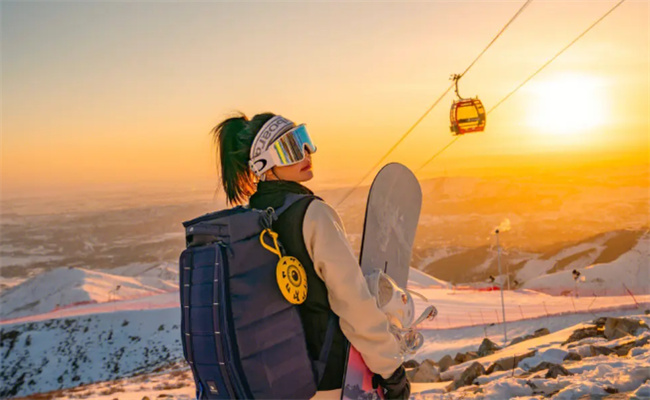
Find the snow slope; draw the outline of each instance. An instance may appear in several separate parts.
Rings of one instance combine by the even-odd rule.
[[[116,275],[112,273],[95,271],[81,268],[58,268],[38,275],[7,290],[0,297],[0,319],[7,320],[32,315],[46,313],[56,309],[83,304],[99,303],[140,297],[167,292],[171,290],[177,290],[177,277],[162,268],[148,269],[149,274],[145,273],[145,268],[141,266],[129,276]]]
[[[474,381],[478,386],[472,385],[450,392],[445,389],[451,382],[425,383],[413,383],[413,398],[419,400],[454,399],[539,399],[551,397],[556,400],[571,400],[580,398],[584,395],[592,395],[601,398],[612,393],[626,393],[625,397],[617,398],[647,398],[650,393],[650,345],[650,330],[638,331],[635,336],[625,336],[611,341],[601,337],[589,337],[576,342],[564,344],[571,334],[578,329],[593,325],[586,321],[540,337],[527,340],[505,348],[490,355],[453,366],[441,374],[442,379],[458,379],[466,368],[475,362],[480,363],[486,369],[497,360],[508,359],[534,351],[534,356],[523,359],[515,369],[480,376]],[[626,356],[591,354],[590,345],[613,349],[622,343],[639,342],[641,346],[634,348]],[[530,370],[544,362],[562,365],[569,371],[570,375],[561,375],[556,378],[545,378],[546,369],[534,373]],[[581,354],[582,359],[575,361],[565,361],[564,357],[570,352]],[[634,315],[634,319],[645,321],[646,328],[650,319],[647,315]]]
[[[509,236],[512,232],[507,232],[502,236],[501,263],[503,275],[509,274],[512,287],[521,287],[521,284],[543,275],[563,271],[570,271],[596,264],[610,263],[630,252],[635,252],[642,242],[647,247],[650,232],[646,230],[621,230],[605,232],[576,242],[559,242],[541,252],[534,252],[516,247],[517,243]],[[418,247],[414,249],[414,266],[426,273],[455,284],[488,282],[490,275],[497,276],[499,272],[497,256],[498,252],[493,238],[485,237],[482,246],[470,247],[454,246],[450,244],[442,246]]]
[[[530,290],[504,291],[505,314],[507,322],[569,314],[602,312],[608,310],[627,308],[636,308],[635,299],[643,308],[650,304],[650,294],[632,297],[628,295],[623,296],[593,297],[584,296],[577,298],[562,296],[554,296]],[[424,323],[425,327],[431,329],[446,329],[467,326],[483,326],[493,323],[499,324],[503,320],[500,291],[484,291],[462,290],[427,288],[418,288],[417,292],[428,298],[430,303],[436,306],[439,315],[431,322]],[[430,304],[414,296],[416,314]]]
[[[557,270],[570,271],[597,263],[610,262],[625,255],[630,252],[643,251],[647,252],[650,238],[650,232],[646,231],[610,231],[579,242],[569,246],[565,246],[558,251],[540,255],[526,261],[516,273],[515,278],[520,282],[526,282],[547,273],[553,273]]]
[[[624,295],[628,293],[628,289],[634,294],[650,294],[650,235],[645,233],[631,251],[627,252],[613,262],[592,265],[577,269],[583,278],[578,281],[578,294],[583,295]],[[523,288],[536,290],[555,295],[568,291],[573,292],[575,283],[571,269],[544,275],[531,279],[524,283]]]
[[[103,322],[94,317],[50,321],[33,324],[3,326],[3,349],[10,348],[5,370],[0,375],[7,387],[1,395],[6,397],[13,388],[18,396],[55,390],[50,398],[66,398],[108,400],[140,400],[147,396],[151,399],[160,398],[184,400],[193,398],[194,384],[188,367],[180,360],[182,356],[177,327],[165,323],[162,329],[156,327],[160,319],[173,320],[178,317],[175,310],[155,310],[104,315]],[[526,381],[536,382],[542,389],[564,391],[557,399],[576,399],[588,391],[601,395],[606,386],[642,393],[650,388],[641,385],[649,370],[650,345],[633,351],[630,358],[597,356],[564,366],[577,375],[560,378],[554,382],[533,377],[512,377],[512,371],[498,372],[477,378],[484,390],[478,394],[462,390],[445,394],[444,389],[450,382],[412,384],[412,399],[448,400],[459,399],[502,399],[533,395],[533,389]],[[492,355],[476,360],[486,366],[497,359],[537,349],[537,354],[523,363],[514,374],[523,374],[539,361],[558,361],[568,350],[560,345],[573,330],[585,326],[585,322],[601,316],[618,316],[639,314],[637,309],[584,315],[563,315],[541,320],[519,321],[508,330],[514,335],[528,334],[539,328],[540,322],[551,330],[551,334],[517,344]],[[428,348],[422,349],[415,358],[437,360],[447,354],[453,357],[458,352],[476,350],[484,336],[483,327],[461,327],[427,332],[427,345],[444,343],[444,350],[432,351]],[[487,337],[497,342],[502,334],[500,325],[487,330]],[[451,367],[447,375],[457,376],[469,363]],[[599,339],[590,343],[606,346],[616,343]],[[49,344],[51,355],[43,354],[43,348]],[[22,355],[26,368],[16,362]],[[15,375],[26,373],[22,380]],[[52,336],[53,340],[48,342],[46,336]],[[109,329],[105,333],[95,329]],[[81,387],[64,390],[85,383]],[[648,321],[648,316],[638,316]],[[98,332],[100,341],[94,338]],[[87,327],[94,330],[84,332]],[[26,345],[28,335],[30,345]]]
[[[126,311],[89,315],[27,323],[2,325],[0,329],[3,367],[0,373],[0,379],[3,383],[0,393],[0,398],[29,395],[93,382],[113,380],[140,372],[149,372],[160,366],[183,359],[180,338],[180,307],[162,309]]]
[[[409,270],[409,273],[407,287],[412,289],[416,287],[437,288],[452,288],[450,283],[437,278],[431,276],[415,268],[411,267]]]
[[[5,384],[0,396],[21,396],[73,387],[86,383],[109,381],[143,372],[151,372],[162,366],[182,360],[179,325],[180,317],[177,291],[158,295],[100,304],[87,304],[54,311],[47,314],[22,318],[20,322],[0,324],[0,331],[3,368],[0,377]],[[434,286],[423,286],[432,279],[422,274],[411,275],[411,283],[418,282],[417,291],[429,298],[440,312],[435,321],[423,325],[426,343],[415,357],[419,359],[438,359],[443,355],[476,348],[485,334],[497,342],[501,341],[503,325],[490,325],[502,319],[499,292],[443,289],[435,279]],[[553,296],[528,290],[505,293],[509,337],[533,332],[543,325],[553,329],[561,329],[597,315],[618,315],[637,311],[630,296],[599,298],[581,297],[573,303],[565,296]],[[650,303],[650,294],[636,298],[646,306]],[[416,308],[423,308],[427,304],[416,296]],[[194,390],[189,383],[188,393]]]

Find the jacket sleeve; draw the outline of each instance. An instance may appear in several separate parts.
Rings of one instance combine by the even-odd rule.
[[[370,370],[387,378],[401,365],[403,358],[399,352],[399,345],[394,336],[390,333],[386,316],[378,307],[375,299],[370,293],[358,262],[345,235],[345,231],[341,219],[333,208],[319,200],[314,200],[307,208],[303,223],[303,236],[307,250],[313,262],[316,273],[324,282],[328,291],[328,299],[333,312],[339,316],[341,329],[353,346],[359,351]]]

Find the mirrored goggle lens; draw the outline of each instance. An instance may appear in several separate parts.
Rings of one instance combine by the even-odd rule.
[[[308,148],[311,153],[315,153],[316,149],[304,125],[300,125],[282,136],[273,145],[277,156],[279,165],[289,165],[297,163],[303,160],[305,156],[305,148]]]

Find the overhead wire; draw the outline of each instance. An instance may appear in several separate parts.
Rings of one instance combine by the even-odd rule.
[[[627,0],[621,0],[607,12],[585,30],[566,46],[556,54],[548,61],[513,90],[509,93],[489,110],[488,109],[487,114],[494,110],[507,99],[519,89],[550,64],[564,52],[570,47],[574,44],[593,28],[616,9],[619,6]]]
[[[513,16],[504,26],[497,34],[492,40],[475,59],[465,70],[464,72],[460,74],[460,78],[466,74],[469,70],[478,60],[501,35],[509,26],[524,10],[533,0],[527,0]]]
[[[335,207],[337,207],[345,201],[366,179],[398,146],[420,123],[447,94],[454,86],[453,82],[424,113],[400,138],[368,171],[353,187],[348,190]],[[523,11],[533,0],[526,0],[526,1],[507,23],[501,29],[492,40],[470,64],[459,77],[461,77],[466,74],[469,70],[492,45],[508,27]]]
[[[492,107],[486,113],[487,116],[506,100],[527,83],[534,77],[549,65],[563,53],[599,23],[610,14],[626,0],[621,0],[579,35],[550,59],[546,62],[537,70],[527,78],[520,84]],[[440,154],[454,143],[458,137],[453,140],[440,151],[438,152],[418,168],[415,172],[419,172],[421,170]]]

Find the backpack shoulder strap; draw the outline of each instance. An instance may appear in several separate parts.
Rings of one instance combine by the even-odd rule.
[[[318,386],[323,379],[334,337],[335,330],[339,327],[339,318],[334,312],[330,310],[327,328],[322,348],[318,359],[313,361],[316,370],[317,378],[316,376]]]
[[[289,193],[285,198],[284,204],[275,210],[275,219],[281,215],[285,211],[294,204],[300,200],[306,198],[312,198],[322,200],[321,198],[315,195],[303,194],[299,194]]]

